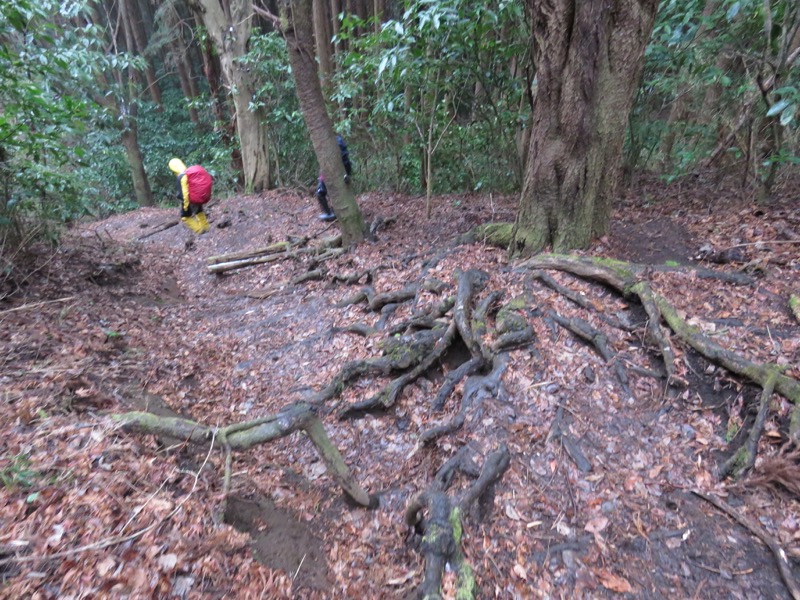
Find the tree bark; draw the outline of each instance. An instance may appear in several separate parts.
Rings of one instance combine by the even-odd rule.
[[[345,248],[363,241],[365,237],[365,224],[351,187],[344,182],[345,171],[332,121],[327,111],[318,74],[313,33],[312,14],[312,0],[282,0],[281,5],[281,21],[287,25],[285,32],[289,57],[299,102],[321,170],[324,175],[329,197],[337,218],[337,222],[342,234],[342,243]]]
[[[331,22],[328,16],[328,5],[327,0],[313,0],[313,11],[314,35],[316,42],[316,49],[319,60],[319,64],[321,73],[322,84],[326,89],[330,85],[334,70],[331,45]]]
[[[643,66],[644,50],[652,29],[658,4],[656,0],[606,0],[591,2],[556,0],[546,3],[528,0],[538,81],[528,162],[518,214],[513,253],[532,254],[550,244],[557,251],[588,246],[592,238],[607,232],[611,204],[617,188],[627,121]]]
[[[247,193],[257,192],[271,188],[270,156],[268,138],[263,110],[253,105],[254,85],[250,71],[238,65],[238,59],[245,55],[251,34],[252,22],[254,12],[251,0],[233,0],[223,9],[218,0],[194,0],[194,6],[198,7],[198,11],[218,51],[223,74],[230,89],[235,106],[237,133],[240,144],[245,189]]]
[[[136,104],[133,103],[129,105],[131,115],[122,119],[123,125],[122,142],[126,152],[127,159],[130,169],[136,197],[139,206],[154,206],[154,201],[151,189],[144,166],[144,162],[138,140],[138,130],[136,120]]]

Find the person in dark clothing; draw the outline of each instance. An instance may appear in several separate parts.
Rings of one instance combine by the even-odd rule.
[[[328,202],[327,195],[327,189],[325,184],[324,173],[319,173],[318,184],[316,194],[317,199],[323,212],[319,215],[319,219],[325,221],[333,221],[336,217]],[[349,156],[349,152],[345,142],[341,136],[337,134],[336,139],[339,146],[345,171],[345,184],[349,184],[350,178],[352,171],[352,165]]]

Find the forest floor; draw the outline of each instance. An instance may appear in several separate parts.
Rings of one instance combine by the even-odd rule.
[[[692,491],[712,494],[755,522],[786,552],[795,573],[800,560],[800,510],[796,460],[784,456],[791,405],[774,394],[753,475],[738,483],[718,480],[718,466],[745,440],[762,390],[706,360],[673,337],[677,371],[669,383],[646,374],[660,359],[643,344],[643,323],[633,303],[601,285],[554,271],[548,274],[587,299],[593,310],[581,308],[506,257],[505,251],[479,243],[452,245],[453,240],[479,223],[512,220],[517,199],[477,195],[434,197],[433,217],[425,219],[424,198],[381,193],[363,193],[357,198],[367,220],[390,217],[375,239],[324,263],[324,278],[292,285],[291,279],[315,267],[311,254],[214,275],[207,271],[207,257],[266,246],[293,236],[309,236],[309,245],[336,231],[318,220],[314,198],[288,189],[221,201],[209,208],[211,231],[198,238],[179,225],[154,234],[156,227],[174,218],[178,209],[147,208],[70,228],[58,248],[43,249],[29,260],[36,269],[15,294],[0,303],[0,598],[412,598],[423,579],[425,560],[419,540],[404,522],[404,510],[460,448],[469,443],[476,464],[501,445],[509,448],[510,464],[494,488],[493,510],[464,518],[462,549],[475,574],[479,598],[791,598],[772,552],[749,530]],[[338,409],[371,396],[390,380],[378,375],[360,379],[318,411],[326,430],[361,486],[381,499],[375,510],[355,506],[328,475],[309,439],[299,432],[233,456],[229,500],[223,498],[224,453],[122,431],[109,414],[149,409],[217,427],[274,413],[323,389],[348,361],[380,355],[377,338],[343,331],[353,324],[377,325],[383,317],[362,303],[343,303],[365,284],[342,281],[350,274],[370,271],[376,293],[396,291],[424,276],[441,280],[445,291],[417,293],[419,307],[455,293],[459,269],[481,269],[490,276],[481,296],[494,291],[531,300],[523,314],[535,331],[534,342],[511,351],[496,394],[482,396],[457,431],[420,446],[419,433],[456,415],[461,384],[440,412],[429,401],[457,359],[450,355],[404,389],[393,408],[340,420]],[[654,265],[686,265],[685,269],[645,272],[653,288],[716,342],[754,361],[782,364],[790,377],[800,379],[800,325],[788,306],[789,294],[800,294],[800,184],[786,181],[773,205],[760,207],[734,187],[699,181],[668,186],[656,181],[639,183],[618,203],[609,235],[578,255],[611,257]],[[544,317],[550,311],[584,319],[602,331],[629,374],[629,394],[595,349]],[[697,263],[722,272],[747,272],[754,283],[742,285],[695,277]],[[443,597],[455,598],[455,576],[449,568],[444,574]],[[409,317],[413,308],[406,302],[388,317],[390,324]],[[628,330],[610,328],[603,315],[633,324]],[[706,259],[730,248],[724,264]],[[462,489],[471,482],[457,475],[452,486]]]

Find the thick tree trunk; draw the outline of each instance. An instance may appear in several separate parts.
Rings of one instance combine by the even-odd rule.
[[[312,16],[312,0],[284,0],[281,4],[282,19],[290,24],[285,33],[291,66],[299,102],[321,170],[324,175],[330,201],[336,214],[342,237],[344,248],[363,241],[365,234],[365,224],[351,187],[344,182],[345,172],[340,149],[337,143],[333,124],[327,111],[318,73],[314,47]]]
[[[550,244],[556,251],[587,246],[593,237],[604,234],[607,230],[611,204],[617,188],[627,121],[642,69],[644,52],[655,19],[657,0],[600,0],[592,2],[557,0],[547,3],[528,0],[538,79],[528,163],[517,220],[514,252],[535,253]]]
[[[249,72],[237,64],[237,60],[246,54],[252,26],[253,9],[251,0],[232,0],[228,11],[224,11],[217,0],[195,0],[203,21],[219,53],[223,74],[231,90],[236,113],[237,134],[239,138],[244,176],[245,192],[257,192],[269,188],[271,183],[268,136],[263,117],[262,110],[252,105],[254,86]]]

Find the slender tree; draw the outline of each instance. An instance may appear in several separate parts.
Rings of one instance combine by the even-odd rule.
[[[537,71],[537,85],[533,124],[526,175],[520,200],[514,238],[514,252],[534,253],[551,244],[555,252],[587,246],[592,237],[604,234],[608,226],[611,207],[617,188],[627,121],[642,70],[645,47],[652,31],[658,0],[554,0],[547,2],[527,0],[531,23],[531,38]]]
[[[318,72],[313,33],[312,10],[312,0],[281,0],[281,17],[298,98],[305,122],[308,129],[321,170],[326,176],[326,184],[343,238],[343,245],[348,246],[363,241],[365,234],[364,220],[351,187],[344,180],[345,172],[332,121],[327,111]]]

